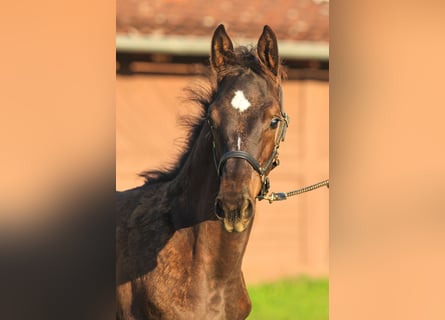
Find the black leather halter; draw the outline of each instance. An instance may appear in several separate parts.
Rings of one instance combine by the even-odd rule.
[[[260,176],[262,185],[259,193],[256,197],[260,200],[264,199],[268,192],[270,187],[270,182],[267,174],[274,168],[279,165],[278,152],[279,145],[281,141],[284,141],[286,132],[289,122],[289,116],[284,112],[283,101],[283,93],[280,85],[279,91],[280,93],[280,122],[273,150],[270,156],[262,167],[255,158],[245,151],[229,151],[223,154],[219,160],[217,160],[215,141],[213,138],[213,154],[218,176],[221,177],[224,166],[227,160],[231,158],[237,158],[246,160]],[[213,128],[209,120],[212,133],[213,135]]]

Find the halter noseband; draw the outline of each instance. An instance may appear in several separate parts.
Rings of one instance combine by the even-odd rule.
[[[271,155],[263,167],[259,163],[255,158],[245,151],[229,151],[223,154],[219,160],[217,160],[215,141],[213,138],[213,154],[218,176],[221,177],[224,166],[226,162],[229,158],[237,158],[246,160],[260,176],[261,180],[261,189],[257,197],[260,201],[269,193],[270,183],[267,173],[279,165],[278,153],[279,143],[285,139],[285,135],[289,122],[289,116],[284,112],[283,101],[283,94],[281,85],[279,89],[280,97],[280,121],[277,138],[276,138],[274,147]],[[213,133],[213,128],[209,120],[209,126],[210,124],[212,135]]]

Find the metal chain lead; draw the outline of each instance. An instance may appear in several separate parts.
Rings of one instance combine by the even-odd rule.
[[[329,180],[325,180],[318,183],[299,189],[285,193],[283,192],[273,192],[269,195],[264,196],[262,199],[265,199],[269,201],[269,203],[273,203],[271,202],[276,201],[286,200],[288,197],[293,196],[307,192],[321,187],[326,186],[329,188]]]

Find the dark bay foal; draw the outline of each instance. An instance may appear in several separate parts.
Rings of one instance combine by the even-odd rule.
[[[215,31],[212,40],[210,61],[213,72],[210,79],[211,87],[206,95],[196,95],[195,100],[200,102],[202,113],[191,125],[187,145],[176,166],[166,171],[151,171],[144,173],[147,181],[142,187],[117,193],[117,319],[245,319],[250,312],[251,304],[246,288],[241,268],[242,261],[251,230],[257,198],[261,199],[268,190],[268,174],[278,163],[278,147],[287,126],[287,119],[281,104],[281,80],[282,76],[276,37],[270,27],[265,26],[256,48],[250,49],[243,47],[234,49],[231,40],[221,24]]]

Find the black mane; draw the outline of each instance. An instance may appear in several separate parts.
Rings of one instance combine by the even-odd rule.
[[[186,135],[183,141],[183,149],[182,153],[176,162],[170,166],[159,169],[144,171],[138,175],[143,177],[146,185],[170,181],[176,177],[181,170],[187,159],[197,138],[202,130],[207,113],[209,107],[213,101],[218,88],[217,78],[215,72],[210,72],[206,77],[204,82],[196,83],[191,87],[184,89],[188,93],[186,100],[195,103],[200,109],[198,115],[191,116],[191,115],[182,116],[179,120],[179,124],[186,128]],[[250,70],[263,77],[268,78],[273,82],[280,82],[284,75],[284,71],[280,67],[278,77],[274,76],[260,60],[258,57],[256,47],[251,47],[241,46],[235,49],[235,55],[229,66],[220,71],[221,78],[236,76],[247,70]]]
[[[181,155],[175,163],[167,167],[145,171],[139,174],[139,176],[143,177],[146,185],[156,183],[169,181],[175,178],[185,163],[192,149],[192,148],[202,129],[207,112],[212,100],[215,91],[211,85],[210,78],[208,78],[206,83],[195,84],[193,88],[191,87],[185,89],[187,96],[187,100],[195,103],[200,109],[197,115],[183,115],[178,121],[180,126],[184,127],[186,130],[186,136],[179,142],[183,145]]]

